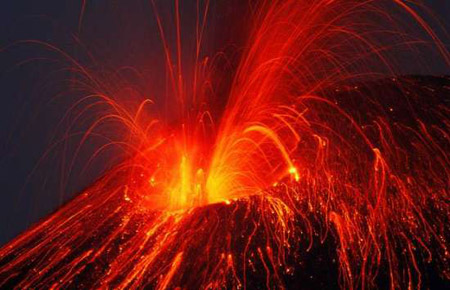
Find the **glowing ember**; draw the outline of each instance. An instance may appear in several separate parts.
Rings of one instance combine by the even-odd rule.
[[[334,249],[329,258],[335,261],[342,287],[369,288],[385,284],[392,288],[421,286],[426,263],[432,263],[444,279],[450,279],[449,251],[450,219],[449,187],[450,173],[450,109],[442,99],[450,96],[448,78],[439,80],[448,86],[428,87],[415,77],[374,81],[375,76],[396,73],[391,53],[397,47],[410,48],[413,39],[407,38],[394,21],[396,13],[408,14],[426,31],[446,62],[450,55],[428,25],[406,1],[387,1],[303,1],[263,1],[254,12],[251,33],[232,82],[227,105],[222,114],[213,115],[207,106],[213,102],[200,87],[210,79],[207,62],[196,59],[192,86],[184,82],[181,58],[180,17],[176,0],[176,56],[172,56],[160,16],[155,13],[165,49],[173,109],[180,119],[173,125],[158,117],[146,115],[155,102],[146,98],[135,111],[120,104],[122,96],[103,93],[100,78],[65,55],[95,91],[74,106],[100,106],[108,107],[81,139],[83,143],[105,123],[116,122],[127,129],[126,140],[113,140],[105,146],[118,145],[125,147],[130,157],[47,218],[5,246],[0,252],[0,286],[14,285],[21,288],[77,286],[82,287],[137,288],[147,286],[158,288],[251,288],[262,285],[268,288],[282,287],[294,278],[309,252],[323,243]],[[207,15],[208,4],[198,14]]]

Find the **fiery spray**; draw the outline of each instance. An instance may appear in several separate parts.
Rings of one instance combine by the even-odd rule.
[[[449,279],[448,249],[449,227],[449,108],[441,102],[439,92],[422,89],[418,78],[386,79],[384,87],[358,84],[397,72],[392,51],[410,51],[422,41],[404,35],[395,17],[400,13],[408,14],[432,38],[444,61],[450,60],[446,49],[411,4],[401,1],[263,1],[254,9],[251,30],[232,83],[226,107],[222,114],[214,115],[208,107],[215,99],[205,92],[214,68],[199,53],[209,2],[198,11],[196,63],[192,71],[194,84],[187,84],[183,77],[179,3],[175,0],[176,54],[172,55],[162,21],[156,12],[156,18],[165,50],[172,108],[177,116],[176,125],[170,125],[152,109],[154,101],[146,98],[134,111],[121,105],[122,94],[105,93],[103,80],[65,54],[66,59],[80,72],[80,81],[94,92],[73,105],[78,111],[73,124],[98,105],[104,112],[85,133],[80,146],[93,134],[103,134],[102,125],[114,123],[126,128],[127,138],[113,139],[95,152],[94,158],[109,146],[119,146],[131,157],[117,166],[50,216],[9,243],[0,252],[0,283],[21,288],[50,286],[56,288],[75,285],[83,287],[138,288],[149,286],[156,288],[251,288],[260,284],[269,288],[284,288],[307,252],[321,244],[334,239],[336,260],[341,286],[355,288],[371,288],[386,282],[390,288],[420,287],[425,264],[433,262],[444,279]],[[249,281],[250,277],[264,277],[264,281]],[[394,113],[403,109],[403,119]]]

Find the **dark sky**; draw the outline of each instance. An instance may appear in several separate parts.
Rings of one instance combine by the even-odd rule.
[[[45,93],[54,94],[62,87],[41,86],[42,72],[56,70],[55,66],[47,63],[30,66],[16,65],[32,58],[54,58],[52,54],[32,46],[19,45],[0,52],[0,94],[1,98],[0,117],[0,245],[5,243],[35,221],[51,211],[62,201],[94,180],[98,176],[89,176],[68,186],[69,195],[59,196],[58,161],[52,160],[45,163],[38,174],[30,175],[34,167],[48,146],[48,142],[55,133],[55,126],[65,109],[74,99],[50,103]],[[88,0],[80,35],[82,45],[76,43],[73,36],[78,34],[78,22],[82,0],[8,0],[2,2],[0,12],[0,47],[5,47],[19,40],[28,39],[38,39],[46,42],[55,43],[66,51],[86,61],[86,51],[91,52],[96,59],[110,67],[126,64],[140,66],[144,69],[161,66],[160,58],[151,56],[161,55],[161,48],[149,1],[139,0]],[[227,31],[237,30],[231,24],[227,26],[228,30],[221,30],[225,21],[232,18],[238,19],[246,5],[241,1],[212,0],[211,14],[215,15],[209,22],[211,36],[206,43],[206,50],[213,51],[226,44],[231,36]],[[427,0],[426,4],[441,22],[443,27],[450,28],[450,0]],[[196,13],[192,8],[196,0],[183,1],[181,12],[184,22],[184,42],[188,45],[192,45],[192,33],[189,29]],[[161,15],[169,15],[173,9],[171,1],[158,1]],[[448,73],[447,66],[431,64],[431,74],[441,74]],[[439,34],[448,44],[448,37],[438,27]],[[421,74],[420,68],[415,68],[408,73]],[[155,73],[155,82],[161,81]],[[142,64],[141,59],[149,60]]]

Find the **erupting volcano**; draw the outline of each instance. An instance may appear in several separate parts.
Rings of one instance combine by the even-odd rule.
[[[189,289],[322,288],[418,288],[436,283],[449,286],[450,273],[450,114],[450,77],[401,76],[401,58],[426,63],[430,54],[420,52],[423,46],[443,63],[450,65],[450,54],[423,14],[427,9],[415,1],[297,0],[257,1],[249,6],[248,27],[235,64],[225,50],[211,56],[201,53],[212,2],[197,0],[192,62],[183,62],[183,17],[179,0],[175,0],[172,19],[159,12],[158,1],[149,1],[162,44],[165,69],[164,97],[151,98],[152,93],[139,91],[137,81],[94,69],[53,44],[36,40],[21,41],[4,48],[10,50],[17,46],[38,46],[55,54],[71,74],[66,86],[83,93],[63,117],[67,138],[79,122],[90,122],[67,166],[73,166],[80,149],[91,139],[99,136],[105,140],[88,159],[86,166],[111,147],[117,148],[121,159],[95,182],[48,216],[5,245],[0,251],[0,287],[21,289],[36,288]],[[89,2],[83,1],[80,28]],[[132,76],[147,78],[134,70]],[[409,30],[423,30],[416,35]],[[51,147],[44,157],[52,154]]]

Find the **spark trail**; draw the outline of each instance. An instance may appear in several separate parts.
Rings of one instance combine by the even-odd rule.
[[[83,108],[72,122],[76,122],[93,107],[100,106],[103,112],[86,132],[81,143],[101,130],[103,124],[113,122],[126,129],[126,138],[113,140],[97,150],[92,159],[108,146],[121,146],[131,156],[49,216],[3,247],[0,252],[0,285],[21,288],[49,287],[138,288],[251,288],[255,287],[284,288],[297,276],[309,252],[324,244],[333,249],[330,259],[335,260],[339,278],[332,286],[370,288],[382,285],[392,288],[419,287],[427,280],[423,273],[430,263],[445,280],[450,278],[449,223],[450,126],[448,101],[450,80],[442,78],[439,85],[432,86],[414,77],[380,78],[398,73],[394,51],[414,54],[413,46],[424,42],[405,34],[397,20],[398,15],[407,15],[426,32],[444,62],[450,59],[447,50],[412,4],[402,1],[289,1],[262,1],[253,9],[251,30],[232,82],[226,106],[222,114],[214,115],[208,107],[215,100],[201,87],[210,81],[213,70],[198,54],[210,2],[198,9],[196,59],[192,86],[185,83],[182,66],[179,3],[175,0],[176,54],[172,54],[161,17],[155,14],[164,48],[170,96],[179,123],[169,126],[159,114],[150,115],[154,100],[145,100],[134,111],[120,104],[123,96],[104,92],[102,79],[67,55],[66,60],[80,71],[80,80],[96,90],[73,106]]]

